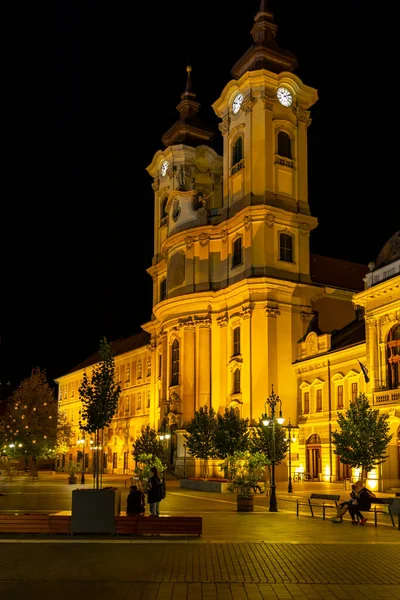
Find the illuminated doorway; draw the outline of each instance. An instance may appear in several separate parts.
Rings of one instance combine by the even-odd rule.
[[[322,475],[321,447],[321,441],[320,437],[316,434],[312,434],[309,438],[307,442],[306,453],[306,471],[310,480],[318,480],[320,475]]]

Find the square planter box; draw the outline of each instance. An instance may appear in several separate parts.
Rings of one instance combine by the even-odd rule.
[[[82,533],[104,533],[115,534],[115,516],[120,515],[121,503],[121,490],[88,489],[80,490],[79,489],[72,492],[72,516],[71,531],[73,534]]]

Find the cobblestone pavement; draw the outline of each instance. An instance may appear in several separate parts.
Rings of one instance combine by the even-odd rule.
[[[281,600],[306,598],[341,599],[366,598],[377,599],[400,599],[400,544],[386,545],[325,545],[318,544],[220,543],[201,544],[154,541],[150,543],[107,542],[53,543],[18,543],[11,541],[2,544],[0,566],[1,598],[5,600],[31,600],[70,599],[72,595],[89,599],[112,599],[163,600],[167,599],[210,600],[214,598],[224,600],[277,598]]]
[[[0,600],[69,600],[73,597],[95,600],[123,599],[130,600],[256,600],[347,599],[400,600],[400,533],[385,515],[376,529],[370,520],[365,527],[352,527],[347,519],[341,525],[322,520],[321,515],[312,518],[306,509],[298,518],[293,509],[293,498],[307,498],[311,491],[340,492],[345,498],[349,493],[335,483],[330,486],[297,486],[292,496],[286,494],[284,485],[278,486],[278,513],[269,512],[268,498],[257,495],[255,513],[236,513],[235,496],[228,494],[209,494],[179,489],[179,482],[171,481],[168,487],[167,499],[161,505],[163,514],[201,514],[203,518],[203,534],[201,538],[108,536],[23,536],[3,534],[0,538]],[[0,510],[67,510],[71,497],[71,486],[65,485],[64,479],[48,481],[0,483]],[[124,504],[127,490],[120,478]],[[117,479],[104,484],[117,484]]]

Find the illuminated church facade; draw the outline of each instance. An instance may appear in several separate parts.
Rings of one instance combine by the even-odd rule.
[[[185,427],[200,407],[207,406],[221,412],[232,406],[252,424],[259,421],[272,388],[280,396],[285,423],[298,424],[297,439],[292,445],[292,471],[313,480],[338,481],[355,475],[346,470],[332,450],[331,433],[336,428],[338,410],[343,412],[360,392],[366,393],[372,406],[390,414],[391,440],[388,459],[371,478],[372,488],[386,490],[400,485],[400,233],[395,233],[370,269],[351,263],[310,254],[310,235],[318,223],[308,204],[307,130],[311,122],[311,109],[318,99],[317,91],[303,83],[294,72],[297,58],[277,45],[274,18],[263,0],[251,31],[254,43],[232,68],[232,78],[212,106],[219,120],[222,155],[216,150],[214,131],[202,123],[196,95],[192,88],[191,68],[187,67],[187,83],[178,105],[179,119],[162,137],[163,149],[157,150],[148,168],[154,194],[154,254],[148,272],[153,282],[152,315],[140,334],[112,343],[121,391],[118,410],[103,439],[104,468],[107,472],[128,473],[133,469],[132,444],[147,423],[158,430],[166,423],[171,436],[168,442],[168,459],[178,475],[198,475],[200,466],[183,451]],[[66,412],[75,432],[75,443],[64,460],[74,459],[83,448],[87,467],[91,468],[90,439],[83,440],[78,423],[81,409],[78,390],[82,376],[99,358],[95,355],[55,381],[59,388],[59,409]],[[280,479],[288,478],[287,463],[281,464],[277,473]]]

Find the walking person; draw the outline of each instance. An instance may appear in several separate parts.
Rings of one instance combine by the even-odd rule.
[[[145,513],[145,497],[143,491],[139,490],[136,485],[132,485],[129,490],[129,493],[127,497],[127,503],[126,514],[129,516],[136,516]]]
[[[152,467],[150,471],[151,475],[148,481],[148,487],[147,491],[148,495],[148,502],[150,506],[150,515],[154,516],[159,517],[159,510],[160,502],[163,497],[163,489],[162,482],[159,475],[157,467]]]

